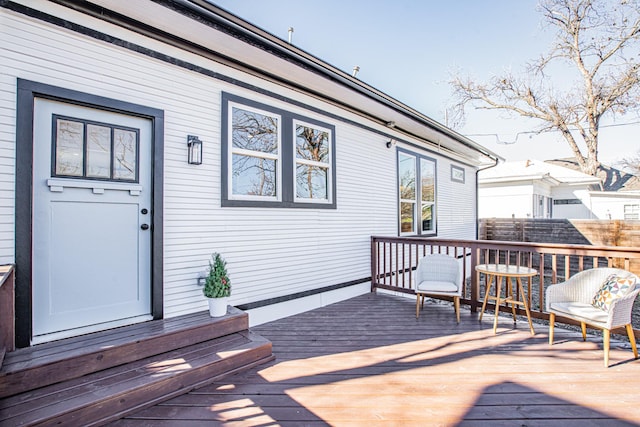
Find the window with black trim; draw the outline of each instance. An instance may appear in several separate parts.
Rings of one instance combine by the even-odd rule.
[[[138,182],[139,133],[138,129],[129,128],[68,117],[53,115],[52,160],[52,176],[57,177],[102,180],[122,182]]]
[[[398,149],[398,169],[399,219],[399,231],[400,235],[417,234],[432,235],[436,233],[436,160],[422,155]]]
[[[222,125],[222,206],[294,207],[335,208],[335,127],[325,123],[290,112],[229,94],[223,92]]]

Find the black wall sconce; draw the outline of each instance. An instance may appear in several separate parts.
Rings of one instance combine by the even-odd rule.
[[[191,164],[198,165],[202,164],[202,141],[196,136],[192,135],[188,135],[188,163]]]

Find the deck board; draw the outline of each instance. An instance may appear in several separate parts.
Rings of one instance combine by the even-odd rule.
[[[427,303],[419,319],[415,319],[415,302],[408,298],[381,294],[369,294],[256,327],[251,330],[271,340],[276,360],[142,410],[109,425],[116,427],[216,425],[225,426],[422,426],[439,425],[462,426],[640,426],[637,404],[640,393],[640,360],[635,360],[627,342],[612,342],[609,369],[603,367],[601,336],[593,334],[583,343],[579,332],[556,327],[554,346],[549,347],[547,326],[535,323],[536,335],[531,336],[526,321],[519,320],[515,327],[511,317],[501,315],[497,335],[492,331],[493,313],[486,313],[481,323],[478,314],[462,309],[460,324],[456,324],[452,306],[440,303]]]
[[[225,317],[212,319],[206,311],[169,319],[145,322],[90,334],[41,344],[26,348],[22,348],[7,354],[3,364],[0,369],[0,398],[14,395],[34,389],[91,373],[176,349],[243,330],[248,329],[248,317],[246,313],[233,308]]]

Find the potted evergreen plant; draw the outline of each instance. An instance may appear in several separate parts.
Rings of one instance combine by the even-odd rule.
[[[209,261],[209,269],[205,281],[203,292],[204,296],[208,299],[210,316],[215,317],[225,316],[227,310],[228,301],[231,291],[231,285],[226,268],[226,262],[222,256],[218,253],[212,254],[212,261]]]

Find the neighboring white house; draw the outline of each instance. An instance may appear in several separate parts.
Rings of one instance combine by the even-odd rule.
[[[602,187],[602,191],[594,190],[589,191],[590,199],[590,209],[593,216],[589,218],[602,219],[635,220],[640,220],[640,177],[625,172],[607,165],[601,164],[598,169],[597,176],[601,181]],[[556,160],[549,160],[546,162],[556,165],[575,170],[579,170],[579,166],[574,159],[560,159]]]
[[[513,217],[526,218],[606,219],[639,219],[637,215],[640,207],[640,191],[627,189],[622,184],[617,189],[615,182],[620,183],[621,179],[610,181],[600,174],[596,177],[578,171],[570,160],[557,160],[549,161],[528,160],[506,162],[479,172],[479,218],[509,218]],[[627,180],[627,187],[634,188],[630,185],[638,179],[624,173],[622,180]],[[611,168],[601,167],[602,173],[611,175]]]
[[[603,219],[640,220],[640,191],[620,191],[616,192],[608,191],[590,191],[591,207],[594,217],[592,218]]]
[[[248,310],[259,319],[261,310],[276,306],[282,316],[369,290],[371,235],[415,235],[470,239],[477,235],[477,170],[499,161],[495,154],[341,70],[211,4],[200,0],[132,1],[94,0],[90,1],[0,0],[0,263],[16,263],[16,330],[18,347],[123,325],[206,310],[197,278],[216,251],[225,257],[232,284],[232,304]]]

